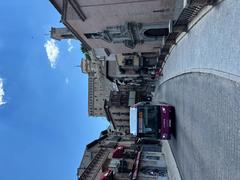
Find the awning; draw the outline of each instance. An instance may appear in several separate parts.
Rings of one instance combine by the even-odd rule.
[[[122,158],[124,151],[124,147],[123,146],[119,146],[116,148],[115,149],[113,152],[113,153],[112,157],[115,158]]]
[[[137,180],[138,173],[140,160],[141,155],[141,151],[139,151],[135,160],[134,164],[134,168],[133,173],[132,180]]]

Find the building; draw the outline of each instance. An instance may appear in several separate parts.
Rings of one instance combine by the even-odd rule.
[[[125,55],[120,54],[116,55],[116,61],[107,61],[107,67],[106,65],[107,70],[106,75],[108,79],[119,84],[126,84],[130,86],[142,86],[153,83],[154,81],[158,76],[158,66],[157,68],[158,62],[158,57],[151,53],[142,53],[138,54],[134,53],[135,54],[123,54]]]
[[[104,107],[104,100],[109,98],[109,93],[112,88],[114,83],[131,86],[135,88],[151,84],[156,73],[156,69],[147,66],[153,63],[158,64],[159,51],[164,41],[164,37],[168,35],[169,31],[169,20],[175,19],[176,9],[175,4],[175,0],[144,0],[134,1],[126,0],[127,1],[118,0],[50,0],[61,15],[61,21],[67,28],[52,28],[51,33],[51,37],[58,40],[71,38],[75,38],[81,41],[86,56],[86,60],[81,62],[82,71],[88,74],[89,91],[88,92],[88,112],[90,116],[105,116]]]
[[[52,27],[50,33],[51,31],[51,38],[56,40],[69,39],[76,39],[74,35],[73,35],[71,31],[69,31],[66,27],[60,28],[56,28]]]
[[[168,35],[168,21],[175,19],[176,11],[179,11],[179,7],[175,7],[175,0],[142,0],[136,1],[124,0],[126,1],[118,0],[91,0],[93,1],[85,0],[50,0],[62,16],[61,20],[68,29],[73,33],[76,38],[80,40],[87,49],[98,49],[96,52],[99,52],[99,49],[103,49],[100,52],[106,51],[110,54],[135,53],[146,52],[153,52],[158,53],[159,49],[162,45],[162,38]]]
[[[168,172],[164,154],[162,152],[162,146],[160,141],[155,139],[147,138],[142,139],[134,137],[130,134],[126,135],[119,132],[108,129],[102,132],[99,138],[93,141],[87,145],[82,159],[79,167],[77,171],[78,180],[130,180],[128,179],[135,180],[168,180]]]
[[[77,171],[78,180],[87,180],[104,179],[104,176],[112,176],[112,178],[121,180],[125,180],[129,179],[129,173],[132,171],[137,150],[137,146],[135,146],[135,137],[130,135],[126,136],[126,135],[123,136],[116,132],[113,132],[108,129],[101,133],[100,138],[95,140],[87,145],[81,162],[79,167]],[[106,175],[106,172],[110,172],[110,173]]]
[[[88,74],[88,114],[91,116],[105,116],[104,105],[104,101],[109,99],[110,91],[114,89],[114,83],[113,83],[107,79],[105,74],[106,70],[106,62],[104,61],[99,60],[95,55],[93,51],[88,51],[85,59],[81,61],[81,66],[82,72]]]
[[[144,180],[168,180],[168,171],[164,153],[162,151],[162,146],[161,141],[155,139],[147,138],[141,138],[143,139],[138,139],[137,144],[138,145],[140,150],[139,153],[139,160],[137,165],[135,166],[139,167],[136,169],[138,170],[134,177],[131,179]]]
[[[138,102],[142,101],[146,101],[148,97],[147,98],[148,93],[145,89],[144,91],[135,90],[126,89],[128,90],[123,90],[122,86],[120,86],[119,91],[111,91],[110,94],[109,101],[105,100],[104,107],[106,116],[109,122],[112,124],[114,131],[121,132],[125,134],[129,134],[130,132],[129,117],[130,119],[130,106],[131,106]]]
[[[104,107],[106,115],[107,118],[112,125],[115,131],[124,133],[125,134],[129,134],[130,130],[129,123],[129,111],[130,113],[129,104],[129,92],[127,91],[111,91],[109,101],[106,100],[104,104]]]

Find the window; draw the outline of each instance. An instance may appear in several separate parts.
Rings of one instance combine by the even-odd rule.
[[[155,160],[159,160],[161,158],[157,156],[146,156],[147,159]]]
[[[158,167],[148,166],[144,166],[146,167],[142,167],[140,170],[142,173],[150,176],[157,176],[166,177],[167,175],[167,167]]]
[[[161,152],[162,151],[161,146],[151,145],[143,145],[142,150],[144,152]]]
[[[133,66],[134,64],[133,63],[133,59],[125,59],[125,65],[128,66]]]
[[[62,34],[61,37],[67,39],[71,39],[75,37],[71,34]]]
[[[158,110],[157,106],[140,106],[138,110],[138,121],[142,121],[141,125],[142,127],[142,132],[147,136],[158,136],[159,123]]]
[[[102,37],[100,33],[86,33],[84,34],[87,39],[98,39]]]

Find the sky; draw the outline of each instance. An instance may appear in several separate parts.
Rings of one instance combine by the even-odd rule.
[[[71,180],[77,179],[76,172],[81,160],[86,144],[99,137],[99,133],[108,127],[108,122],[103,118],[92,118],[88,117],[87,97],[87,75],[81,73],[80,68],[74,66],[79,64],[83,56],[80,50],[80,42],[75,40],[55,41],[50,39],[49,32],[51,26],[62,27],[63,25],[59,23],[61,17],[48,0],[40,0],[36,1],[26,0],[24,1],[5,1],[1,2],[0,21],[1,21],[0,32],[0,180]]]

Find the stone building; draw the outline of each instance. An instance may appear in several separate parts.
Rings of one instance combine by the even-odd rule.
[[[129,134],[130,130],[129,121],[129,111],[130,113],[129,104],[129,92],[127,91],[111,91],[109,101],[106,100],[104,106],[107,119],[109,120],[113,127],[115,131],[121,132],[125,134]]]
[[[51,31],[51,38],[56,40],[69,39],[75,39],[75,36],[73,35],[71,31],[69,31],[66,27],[60,28],[56,28],[52,27],[50,33]]]
[[[162,38],[168,34],[168,21],[175,18],[176,10],[179,8],[175,7],[176,0],[142,0],[136,1],[124,0],[126,1],[118,0],[50,0],[62,16],[61,20],[64,24],[87,49],[102,49],[112,54],[148,52],[158,52],[162,45]]]
[[[82,159],[79,167],[77,171],[78,180],[130,180],[168,180],[168,172],[164,154],[162,152],[162,146],[160,141],[155,139],[140,139],[135,137],[130,134],[126,135],[119,132],[108,129],[101,133],[100,137],[87,145]]]
[[[82,72],[88,74],[88,114],[91,116],[105,116],[104,105],[104,100],[107,99],[108,101],[109,97],[110,91],[114,89],[114,84],[107,79],[105,74],[106,68],[105,66],[106,62],[104,61],[99,60],[92,51],[87,51],[88,54],[86,59],[81,61],[81,66]]]
[[[133,178],[133,179],[142,180],[168,180],[168,173],[167,166],[164,153],[162,151],[162,146],[161,142],[155,139],[151,139],[147,138],[148,139],[138,139],[138,145],[140,146],[139,157],[139,163],[137,164],[138,170],[138,171]]]
[[[133,54],[123,54],[125,55],[120,54],[116,55],[116,61],[108,61],[106,62],[106,66],[107,70],[106,75],[108,79],[119,84],[124,84],[139,86],[143,85],[150,84],[159,76],[157,76],[158,66],[157,68],[158,61],[158,57],[157,57],[150,53],[138,53],[140,54],[135,53]]]
[[[78,180],[96,180],[94,179],[100,180],[105,178],[107,179],[110,175],[112,179],[126,180],[129,179],[129,173],[133,170],[134,160],[136,156],[137,147],[135,145],[135,138],[130,135],[126,136],[126,135],[123,136],[116,132],[112,132],[107,130],[101,134],[100,138],[95,140],[87,145],[81,162],[79,167],[77,171]]]

